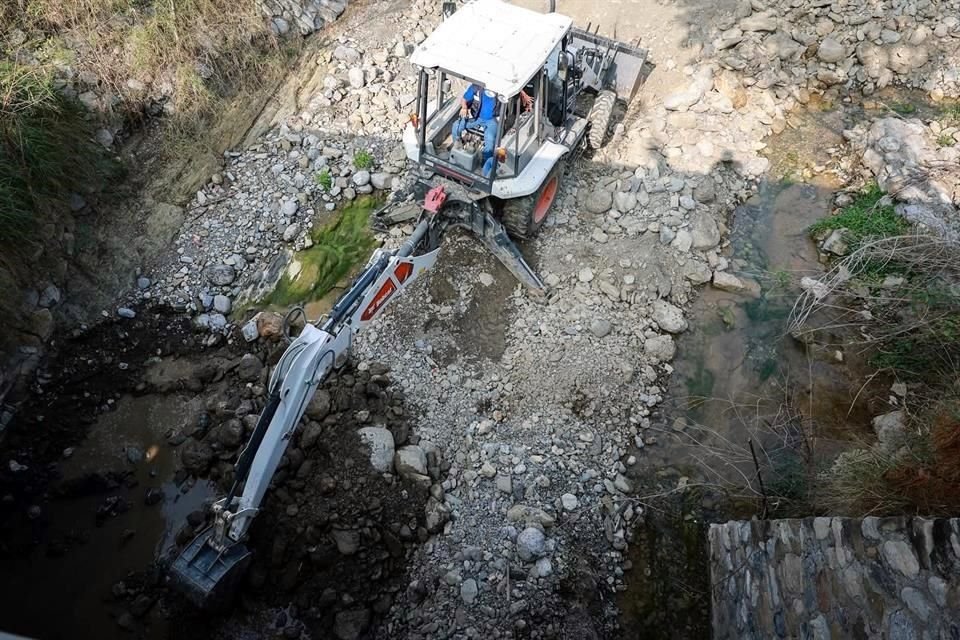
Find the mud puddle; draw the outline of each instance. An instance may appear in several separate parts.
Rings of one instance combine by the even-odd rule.
[[[131,637],[116,623],[126,609],[121,602],[113,603],[115,586],[131,574],[148,572],[159,557],[172,548],[176,532],[191,512],[200,509],[213,492],[207,482],[175,482],[176,451],[167,444],[164,435],[172,428],[182,427],[202,409],[202,399],[176,394],[170,395],[122,396],[91,427],[86,438],[58,467],[63,478],[51,490],[56,497],[44,506],[33,535],[42,534],[46,544],[32,553],[8,558],[4,573],[6,577],[0,590],[4,604],[3,629],[36,638],[112,638]],[[169,631],[166,619],[147,610],[139,620],[124,620],[142,638],[166,638]]]

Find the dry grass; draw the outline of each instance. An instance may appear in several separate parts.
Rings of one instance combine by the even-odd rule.
[[[276,44],[254,2],[226,0],[14,0],[0,16],[0,25],[5,31],[15,26],[27,32],[34,41],[45,40],[45,44],[60,40],[71,43],[68,49],[76,52],[74,70],[94,73],[101,85],[117,98],[125,116],[138,116],[143,110],[143,92],[129,86],[128,80],[133,79],[147,86],[150,93],[170,96],[177,114],[185,118],[202,116],[214,109],[219,98],[257,81],[261,65],[265,64],[265,54],[277,51]]]

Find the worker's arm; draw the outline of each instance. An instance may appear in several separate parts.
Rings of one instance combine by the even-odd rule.
[[[524,111],[528,111],[532,110],[533,104],[533,98],[523,90],[521,90],[520,95],[520,101],[524,109]]]
[[[469,103],[473,101],[475,96],[476,86],[471,84],[463,95],[460,100],[461,106],[460,113],[461,117],[467,117],[469,114]]]

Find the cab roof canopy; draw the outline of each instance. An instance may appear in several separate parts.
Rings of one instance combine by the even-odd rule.
[[[571,19],[558,13],[542,14],[498,0],[476,0],[463,6],[440,25],[414,52],[411,58],[412,64],[429,69],[439,68],[483,85],[487,89],[508,97],[515,96],[544,65],[549,55],[573,24]]]

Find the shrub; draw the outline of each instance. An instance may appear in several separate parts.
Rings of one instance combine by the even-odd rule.
[[[374,163],[374,160],[371,154],[365,150],[360,150],[354,155],[353,162],[354,166],[358,169],[368,169],[372,167]]]
[[[333,179],[328,168],[323,168],[320,172],[315,175],[315,183],[325,191],[329,191],[332,187],[333,183]]]
[[[955,138],[951,135],[947,134],[941,134],[937,139],[937,144],[941,147],[950,147],[955,146],[956,142]]]

